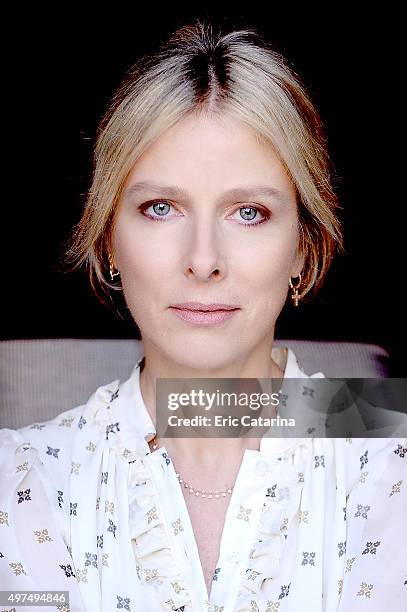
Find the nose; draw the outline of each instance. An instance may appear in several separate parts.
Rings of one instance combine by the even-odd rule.
[[[213,220],[199,221],[197,219],[186,241],[186,253],[185,258],[186,262],[184,266],[186,277],[194,277],[198,281],[206,282],[213,278],[220,280],[225,275],[226,271],[225,242],[221,227]]]

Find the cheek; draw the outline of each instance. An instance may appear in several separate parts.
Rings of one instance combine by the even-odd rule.
[[[268,328],[271,321],[275,322],[284,307],[289,289],[290,272],[295,255],[297,234],[295,223],[290,231],[278,232],[268,236],[263,240],[259,240],[255,249],[239,251],[240,262],[239,269],[244,270],[244,274],[240,272],[241,285],[248,301],[247,312],[247,319],[248,325],[255,325],[260,334]]]
[[[165,247],[162,243],[148,237],[141,235],[140,231],[134,231],[130,223],[117,223],[113,240],[116,263],[123,279],[128,276],[140,278],[151,278],[152,274],[157,275],[165,263],[166,259],[165,255],[166,251]]]
[[[295,256],[297,235],[294,224],[289,231],[272,233],[257,241],[254,249],[253,245],[245,247],[241,245],[236,254],[235,260],[236,270],[240,270],[239,277],[244,276],[246,282],[252,287],[269,294],[274,291],[285,290],[288,286],[290,276],[290,272]]]

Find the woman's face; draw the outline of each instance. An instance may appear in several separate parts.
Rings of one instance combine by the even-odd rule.
[[[265,343],[271,348],[276,320],[285,303],[290,276],[296,277],[303,267],[303,259],[297,256],[298,232],[295,189],[272,147],[257,140],[253,132],[237,119],[224,116],[220,119],[189,116],[167,131],[138,160],[128,178],[118,210],[113,235],[113,257],[120,274],[126,303],[140,330],[144,346],[183,366],[205,369],[218,368],[247,357]],[[181,319],[172,306],[186,302],[221,303],[239,307],[230,318],[217,324],[201,325]]]

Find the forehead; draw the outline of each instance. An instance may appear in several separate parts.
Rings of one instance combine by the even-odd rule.
[[[183,119],[163,133],[143,154],[134,165],[126,183],[126,187],[135,183],[146,183],[167,184],[175,182],[189,190],[193,187],[198,188],[220,190],[232,189],[238,185],[268,185],[276,188],[292,191],[293,187],[282,163],[273,146],[249,126],[233,116],[227,115],[211,116],[193,114]]]
[[[198,114],[194,113],[182,119],[158,137],[145,153],[145,155],[164,155],[167,150],[177,149],[179,153],[202,152],[213,151],[214,155],[224,150],[228,152],[250,150],[259,154],[266,153],[272,156],[276,154],[271,144],[266,142],[262,136],[242,121],[229,114],[216,115]]]

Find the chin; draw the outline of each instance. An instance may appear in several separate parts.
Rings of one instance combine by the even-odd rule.
[[[232,360],[233,351],[227,350],[224,343],[222,349],[213,346],[208,342],[205,346],[202,342],[195,348],[191,342],[187,344],[183,343],[180,345],[171,347],[171,349],[167,346],[165,351],[170,360],[187,368],[193,368],[199,370],[203,370],[218,369],[227,366]]]

